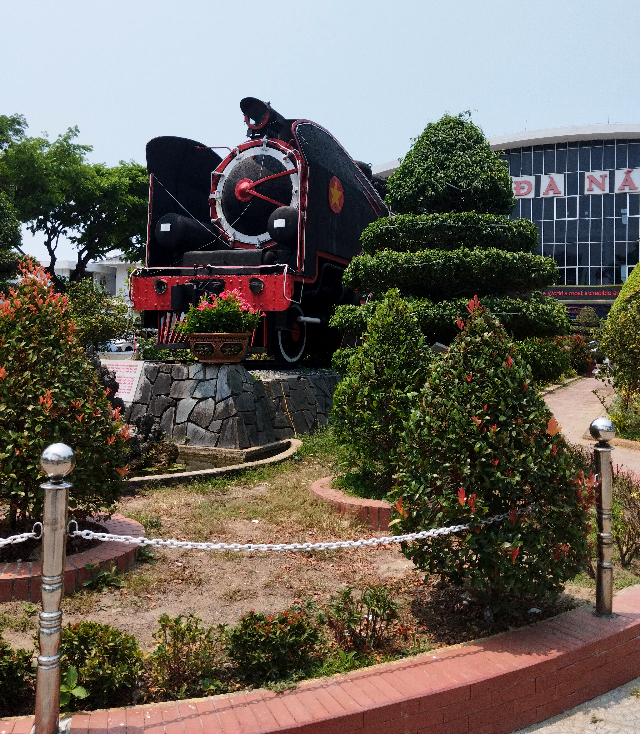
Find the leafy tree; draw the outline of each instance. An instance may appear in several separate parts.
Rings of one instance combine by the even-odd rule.
[[[8,145],[24,138],[24,132],[27,126],[25,117],[18,114],[10,116],[0,115],[0,151],[4,150]]]
[[[473,530],[453,536],[439,536],[407,545],[402,551],[420,568],[441,574],[444,580],[458,584],[466,582],[475,598],[500,610],[534,598],[542,599],[557,594],[565,581],[574,576],[586,563],[590,508],[594,501],[593,480],[578,472],[560,430],[541,397],[532,388],[531,369],[520,358],[500,323],[475,299],[469,303],[470,317],[446,353],[435,358],[428,379],[416,402],[403,436],[398,484],[394,495],[399,518],[393,528],[402,533],[469,522]],[[482,527],[482,519],[509,512],[507,520]]]
[[[85,185],[79,193],[77,203],[79,223],[75,228],[77,233],[69,237],[78,250],[77,265],[72,279],[79,280],[84,276],[88,262],[95,259],[101,259],[114,250],[118,250],[133,263],[143,259],[146,239],[148,194],[148,175],[145,167],[133,162],[121,161],[119,166],[113,167],[97,164],[91,166],[91,173],[85,180]]]
[[[85,278],[81,281],[69,283],[65,290],[65,295],[68,299],[68,311],[76,329],[76,339],[85,348],[92,347],[97,350],[105,347],[108,342],[119,338],[123,338],[132,332],[134,324],[127,305],[122,298],[110,296],[102,286],[95,285],[91,278]]]
[[[140,259],[146,234],[148,186],[146,168],[135,163],[122,161],[115,167],[89,163],[86,158],[93,148],[75,141],[79,134],[77,127],[71,128],[52,142],[45,137],[32,138],[24,136],[25,118],[18,116],[0,118],[0,190],[8,195],[21,222],[26,222],[31,233],[41,232],[44,236],[44,244],[51,259],[48,269],[53,276],[59,238],[66,235],[78,249],[78,262],[71,280],[81,280],[91,259],[100,259],[114,250],[121,250],[125,256],[135,260]]]
[[[120,494],[126,454],[125,440],[130,437],[118,411],[113,412],[95,373],[73,334],[73,325],[63,296],[54,292],[48,274],[31,260],[21,265],[22,280],[6,297],[0,297],[0,502],[11,507],[6,521],[12,528],[42,514],[43,493],[39,486],[39,458],[45,447],[54,442],[64,442],[74,449],[77,459],[69,505],[73,515],[83,516],[90,512],[110,508]]]
[[[76,143],[75,139],[79,134],[77,128],[70,128],[53,142],[45,138],[22,138],[10,143],[0,156],[0,188],[9,196],[21,222],[27,223],[29,231],[43,233],[44,243],[51,259],[48,270],[53,275],[59,238],[81,225],[75,203],[85,185],[90,168],[85,162],[85,156],[92,147]]]
[[[17,275],[21,251],[21,239],[20,224],[15,212],[8,198],[4,193],[0,192],[0,292],[6,291],[7,286],[6,282]]]

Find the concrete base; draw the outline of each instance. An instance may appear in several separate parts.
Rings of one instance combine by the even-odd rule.
[[[335,388],[340,375],[330,370],[276,372],[255,370],[249,373],[243,365],[182,365],[145,362],[134,399],[126,408],[125,417],[130,423],[147,412],[158,418],[167,440],[192,446],[209,446],[233,449],[245,449],[312,432],[316,428],[327,424]]]

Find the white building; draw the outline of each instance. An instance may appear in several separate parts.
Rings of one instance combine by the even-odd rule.
[[[110,295],[123,295],[126,301],[130,303],[128,296],[128,273],[137,265],[126,261],[119,254],[100,261],[87,263],[87,271],[97,285],[102,285]],[[75,269],[76,261],[58,260],[55,266],[55,271],[57,275],[68,278]]]

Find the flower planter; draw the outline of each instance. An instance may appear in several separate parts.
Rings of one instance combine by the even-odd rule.
[[[247,351],[251,332],[244,333],[190,333],[186,334],[192,352],[199,362],[206,363],[236,363],[240,361]]]

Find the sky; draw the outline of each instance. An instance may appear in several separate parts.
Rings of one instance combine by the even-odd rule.
[[[121,159],[144,163],[146,141],[161,134],[188,137],[208,145],[235,146],[247,137],[238,101],[247,95],[264,99],[287,118],[309,118],[327,128],[355,158],[376,164],[404,156],[428,122],[469,109],[487,137],[514,132],[575,125],[640,122],[636,41],[640,30],[640,3],[635,0],[539,0],[530,3],[519,0],[273,0],[181,0],[111,0],[91,3],[86,0],[0,0],[0,114],[24,114],[31,134],[55,137],[74,125],[80,129],[79,142],[94,146],[89,160],[116,166]],[[23,249],[49,263],[41,243],[26,232]],[[74,258],[72,246],[60,243],[58,259]]]

